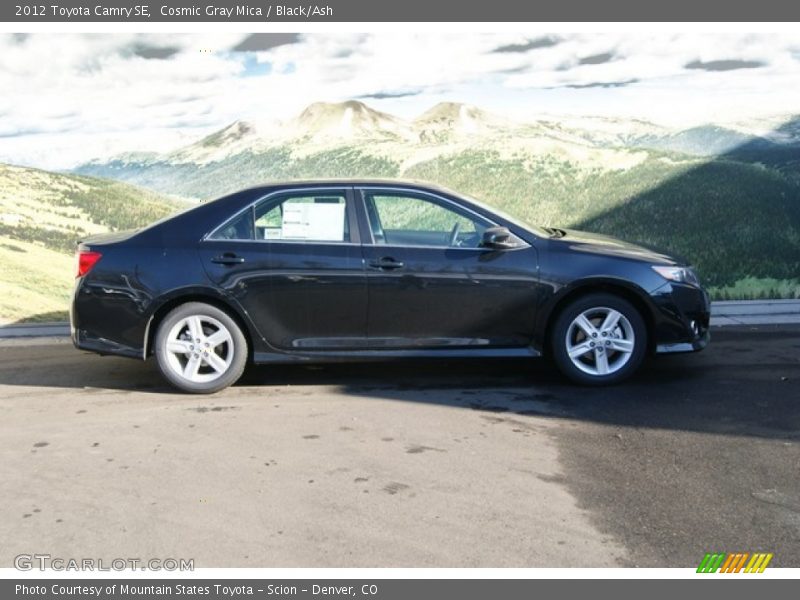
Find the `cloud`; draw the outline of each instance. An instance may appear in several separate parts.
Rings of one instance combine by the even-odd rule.
[[[584,57],[578,60],[578,65],[594,65],[606,63],[610,62],[614,59],[614,54],[609,52],[605,52],[607,53],[602,53]]]
[[[713,60],[705,62],[698,60],[691,61],[685,65],[685,69],[712,71],[729,71],[733,70],[758,68],[766,66],[766,63],[758,60],[747,60],[729,59],[727,60]]]
[[[503,82],[506,86],[517,89],[545,89],[568,86],[583,86],[597,82],[627,81],[634,79],[650,86],[670,86],[677,82],[686,87],[687,94],[694,90],[714,89],[734,91],[751,84],[741,79],[744,72],[738,68],[756,62],[765,69],[750,68],[751,72],[761,78],[762,86],[766,78],[779,78],[797,76],[796,62],[792,60],[792,51],[797,49],[796,42],[789,35],[731,34],[673,34],[579,34],[565,37],[559,45],[536,52],[536,61],[530,61],[527,69],[509,73]],[[733,76],[727,76],[724,68],[737,67]]]
[[[38,134],[43,133],[43,130],[34,128],[26,130],[16,130],[11,132],[2,130],[0,127],[0,138],[19,138]]]
[[[497,53],[525,53],[531,50],[543,48],[548,48],[556,45],[560,42],[558,38],[551,36],[543,36],[545,37],[534,38],[522,43],[515,43],[503,45],[495,48],[490,52]]]
[[[568,84],[560,87],[566,88],[575,89],[604,88],[606,89],[611,88],[617,88],[627,86],[639,82],[639,79],[630,79],[623,81],[601,82],[594,82],[583,84]]]
[[[289,45],[297,43],[301,36],[297,33],[254,33],[247,36],[234,46],[231,50],[235,52],[255,52],[264,51],[284,45]]]
[[[164,60],[172,57],[180,51],[179,47],[171,46],[155,46],[142,43],[137,43],[132,45],[130,52],[136,56],[146,59],[151,59]]]
[[[506,75],[522,73],[527,73],[531,71],[531,67],[527,64],[523,64],[514,67],[510,67],[497,70],[496,74],[502,75]]]
[[[422,93],[421,89],[412,91],[384,92],[380,92],[365,94],[358,96],[359,99],[375,99],[380,100],[384,99],[397,98],[416,96]]]

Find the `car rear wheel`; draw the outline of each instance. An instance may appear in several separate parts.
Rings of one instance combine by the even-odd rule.
[[[196,302],[190,302],[177,307],[167,314],[158,327],[155,345],[155,355],[159,368],[166,379],[177,388],[190,393],[214,393],[236,382],[244,370],[247,359],[247,342],[239,326],[226,312],[212,305]]]
[[[647,346],[647,330],[642,316],[632,304],[617,296],[597,293],[582,297],[569,305],[561,312],[552,330],[551,346],[555,363],[565,375],[577,383],[592,385],[605,385],[620,382],[634,373],[643,361]]]

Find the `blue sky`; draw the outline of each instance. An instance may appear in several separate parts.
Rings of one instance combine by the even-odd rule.
[[[725,122],[800,112],[800,37],[780,34],[618,33],[600,34],[494,33],[385,33],[285,34],[6,34],[0,38],[0,161],[64,169],[94,157],[104,157],[128,150],[168,150],[242,118],[259,122],[291,118],[312,102],[358,98],[378,109],[411,119],[442,99],[467,102],[514,119],[526,120],[555,115],[607,116],[644,119],[679,127],[710,121]]]

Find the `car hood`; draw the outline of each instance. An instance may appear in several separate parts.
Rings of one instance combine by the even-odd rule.
[[[553,238],[554,242],[568,244],[574,250],[603,255],[621,257],[652,263],[684,266],[688,264],[685,259],[652,247],[627,242],[605,235],[569,229],[557,229],[561,236]]]

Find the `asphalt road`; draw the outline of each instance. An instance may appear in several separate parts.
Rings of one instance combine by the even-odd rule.
[[[0,566],[10,566],[18,553],[45,553],[66,558],[194,558],[197,567],[252,566],[696,566],[706,551],[773,551],[773,566],[800,566],[800,326],[714,329],[712,345],[701,354],[663,357],[650,361],[634,381],[601,390],[568,386],[545,361],[478,362],[466,361],[252,368],[236,387],[211,397],[182,396],[165,387],[152,364],[80,353],[63,341],[0,341]]]

